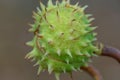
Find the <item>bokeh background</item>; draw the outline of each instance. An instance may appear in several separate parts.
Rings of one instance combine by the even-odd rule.
[[[37,67],[33,67],[33,64],[35,63],[31,63],[29,60],[25,60],[24,57],[31,49],[31,48],[25,45],[25,41],[26,42],[32,39],[33,34],[28,32],[29,27],[28,23],[32,23],[33,22],[32,15],[32,11],[35,11],[37,6],[39,6],[39,0],[0,0],[0,80],[55,80],[53,75],[54,74],[50,75],[46,72],[41,73],[39,76],[36,75],[37,71]],[[75,3],[78,1],[79,1],[82,6],[87,4],[89,6],[86,10],[87,13],[92,13],[96,20],[91,24],[96,25],[99,27],[95,30],[98,34],[98,41],[104,43],[102,44],[110,45],[116,47],[120,49],[120,0],[75,0],[71,0],[71,3]],[[114,60],[110,58],[106,57],[96,57],[98,58],[93,58],[93,60],[92,64],[97,67],[103,76],[104,78],[104,80],[119,80],[120,78],[120,64]],[[84,72],[81,73],[77,72],[73,72],[74,78],[74,80],[93,80],[89,75]],[[62,80],[71,80],[68,74],[62,74],[61,79]],[[43,0],[43,3],[46,4],[47,0]]]

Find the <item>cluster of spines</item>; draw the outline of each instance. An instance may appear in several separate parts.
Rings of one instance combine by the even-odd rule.
[[[33,47],[34,48],[26,57],[30,58],[34,58],[32,59],[37,61],[38,62],[34,65],[39,65],[38,71],[38,75],[43,69],[48,69],[48,70],[50,74],[53,70],[54,71],[56,75],[57,80],[59,80],[59,78],[58,77],[61,72],[57,71],[55,72],[54,69],[54,63],[52,63],[52,59],[50,62],[49,58],[52,58],[49,56],[49,52],[45,51],[45,50],[44,46],[41,46],[42,43],[39,41],[44,38],[44,34],[43,36],[40,32],[41,28],[39,27],[41,27],[40,23],[42,20],[45,21],[51,30],[54,30],[54,26],[51,24],[49,22],[46,17],[46,13],[49,13],[50,9],[51,11],[55,8],[59,8],[59,5],[66,5],[64,6],[74,8],[72,12],[74,15],[76,11],[79,11],[78,6],[78,2],[76,5],[72,6],[68,3],[70,3],[70,0],[63,0],[61,4],[58,3],[60,2],[56,1],[56,5],[53,5],[52,0],[50,0],[48,1],[48,5],[47,9],[42,3],[40,3],[42,11],[38,8],[37,7],[38,12],[36,14],[34,11],[33,15],[34,14],[35,23],[31,25],[33,27],[29,30],[32,32],[34,32],[35,36],[33,40],[27,43],[29,45]],[[67,64],[70,64],[70,62],[69,58],[71,58],[71,60],[74,56],[74,53],[70,53],[72,52],[68,49],[67,48],[66,53],[69,56],[68,60],[66,57],[66,60],[65,60]],[[95,54],[92,54],[92,55],[86,51],[84,54],[79,51],[81,50],[77,49],[77,54],[79,54],[81,56],[86,56],[85,58],[87,57],[88,58]],[[60,58],[62,54],[61,53],[61,49],[58,48],[56,51],[57,54]],[[90,26],[90,24],[89,23],[94,19],[92,18],[90,19],[88,19],[88,21],[85,26]],[[90,27],[86,28],[89,32],[94,30],[95,28],[96,27],[91,27],[89,28]],[[49,40],[46,44],[52,45],[55,43],[51,40]],[[71,70],[78,70],[80,69],[79,67],[76,69],[73,64],[73,66],[71,65]],[[59,21],[60,15],[59,17],[59,12],[57,9],[56,14],[56,15]],[[83,12],[84,12],[84,11],[87,6],[80,8],[80,11]],[[69,37],[70,40],[76,40],[77,38],[78,37],[72,38],[74,37]],[[62,37],[64,34],[64,32],[61,32],[58,37]],[[85,60],[86,59],[82,59],[82,61],[84,64],[85,65],[87,64]],[[71,31],[71,33],[72,35],[75,31],[73,28]],[[77,20],[73,19],[72,19],[70,23],[72,23]],[[86,18],[90,17],[92,15],[85,15]],[[66,68],[63,67],[63,72],[66,72]],[[86,45],[84,42],[80,42],[81,44]],[[93,45],[93,49],[94,47],[96,51],[97,51],[95,47]],[[93,33],[94,36],[97,34]],[[60,60],[55,60],[58,61]],[[83,33],[85,33],[84,31]],[[53,55],[55,55],[54,53]],[[60,64],[59,66],[61,66]]]

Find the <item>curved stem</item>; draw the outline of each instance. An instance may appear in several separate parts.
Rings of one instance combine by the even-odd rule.
[[[103,80],[103,79],[98,70],[91,65],[90,65],[86,67],[81,67],[81,69],[85,71],[91,75],[93,77],[94,77],[95,80]]]
[[[104,46],[103,50],[102,51],[101,56],[106,56],[111,57],[115,59],[120,63],[120,50],[117,49],[113,47],[108,46]]]

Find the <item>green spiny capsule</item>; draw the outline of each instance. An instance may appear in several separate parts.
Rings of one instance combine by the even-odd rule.
[[[95,39],[96,41],[96,33],[93,32],[93,30],[97,27],[91,27],[91,26],[90,22],[94,19],[93,18],[89,19],[89,15],[90,16],[92,15],[85,14],[84,10],[85,10],[87,6],[83,7],[79,7],[78,4],[72,5],[71,5],[69,0],[63,0],[61,3],[57,1],[55,5],[53,5],[52,0],[49,0],[48,3],[47,7],[41,3],[40,4],[41,9],[37,8],[37,12],[34,12],[33,15],[34,20],[34,24],[31,25],[31,29],[29,31],[33,32],[35,34],[32,41],[28,42],[27,44],[33,47],[33,50],[25,57],[32,58],[38,62],[35,64],[39,66],[38,73],[40,73],[40,71],[47,70],[48,70],[49,73],[54,72],[56,76],[56,79],[59,80],[59,77],[60,73],[65,72],[70,73],[70,72],[78,70],[80,67],[85,66],[89,62],[90,58],[91,57],[95,55],[95,52],[99,51],[98,46],[97,48],[94,44]]]

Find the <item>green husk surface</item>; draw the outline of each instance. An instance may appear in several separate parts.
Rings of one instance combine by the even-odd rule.
[[[97,55],[94,53],[99,51],[98,47],[95,46],[94,43],[96,39],[96,33],[93,32],[93,31],[96,27],[91,26],[91,22],[93,19],[94,18],[89,18],[90,15],[85,13],[84,11],[87,6],[81,7],[77,5],[79,4],[72,5],[69,0],[63,0],[62,2],[58,2],[57,0],[56,4],[53,4],[51,0],[49,0],[48,3],[48,5],[46,7],[44,4],[40,3],[40,8],[38,7],[36,12],[33,13],[34,22],[35,23],[31,24],[31,27],[29,31],[34,33],[34,38],[26,44],[34,48],[33,49],[30,53],[28,53],[26,57],[29,58],[31,58],[36,61],[36,64],[34,64],[39,66],[38,71],[38,75],[41,71],[46,70],[48,70],[49,73],[54,72],[56,75],[57,80],[59,80],[59,75],[64,72],[71,73],[69,72],[80,70],[80,67],[83,66],[87,66],[88,63],[91,57]]]

